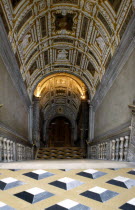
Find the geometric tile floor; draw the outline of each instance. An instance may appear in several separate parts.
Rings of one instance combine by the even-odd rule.
[[[30,169],[16,170],[0,169],[0,210],[11,210],[15,209],[20,210],[67,210],[65,209],[72,210],[121,210],[119,209],[128,210],[135,210],[135,168],[124,168],[115,170],[109,169],[103,169],[74,169],[70,170],[52,169],[42,169],[38,170]]]

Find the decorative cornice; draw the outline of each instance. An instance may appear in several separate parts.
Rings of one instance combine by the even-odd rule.
[[[113,84],[115,80],[121,71],[123,67],[127,61],[129,57],[133,51],[135,47],[135,11],[130,21],[124,34],[120,44],[113,57],[109,64],[109,65],[103,77],[99,87],[91,103],[93,104],[94,108],[95,112],[103,100],[109,90]]]
[[[130,131],[131,121],[128,122],[121,125],[115,129],[113,129],[101,135],[96,137],[93,141],[88,144],[91,144],[97,142],[101,142],[102,140],[102,142],[107,140],[110,139],[116,138],[124,134],[127,135],[125,134],[130,133]]]
[[[6,126],[2,123],[0,121],[0,130],[4,132],[6,132],[13,136],[22,140],[26,142],[28,142],[28,140],[27,140],[22,136],[18,134],[18,133],[14,131],[10,128]]]
[[[10,76],[13,82],[13,83],[17,90],[19,94],[23,100],[27,108],[28,109],[31,104],[31,102],[28,95],[26,88],[21,75],[20,70],[15,57],[14,53],[13,53],[11,45],[8,39],[8,37],[1,18],[0,16],[0,56],[1,56],[3,61]]]

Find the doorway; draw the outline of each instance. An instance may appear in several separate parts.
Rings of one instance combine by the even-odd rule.
[[[71,147],[71,124],[69,120],[67,118],[63,117],[58,117],[54,119],[50,122],[49,127],[49,137],[48,146],[51,147]]]

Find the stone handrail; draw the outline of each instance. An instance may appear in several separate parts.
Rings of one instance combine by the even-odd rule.
[[[12,140],[8,139],[9,138],[0,137],[0,162],[7,162],[18,161],[29,160],[33,159],[33,148],[29,146],[21,144],[22,143],[17,143]]]
[[[125,137],[120,137],[112,140],[108,140],[104,142],[99,143],[101,142],[93,143],[95,142],[88,143],[89,145],[89,158],[92,159],[110,160],[119,161],[127,161],[127,156],[128,152],[129,144],[130,137],[128,136],[123,136]]]

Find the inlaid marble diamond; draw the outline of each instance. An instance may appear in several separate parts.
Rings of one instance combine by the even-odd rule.
[[[110,170],[114,170],[115,171],[119,170],[119,168],[110,168]]]
[[[8,169],[12,171],[18,171],[22,169],[20,169]]]
[[[25,184],[25,183],[14,178],[10,177],[2,179],[0,181],[0,189],[3,190],[7,190],[11,188],[12,188]]]
[[[37,180],[43,179],[54,175],[54,174],[44,170],[34,170],[34,171],[23,174],[24,175]]]
[[[59,169],[62,171],[69,171],[73,169],[71,169]]]
[[[15,210],[15,209],[0,201],[0,210]]]
[[[135,187],[135,180],[128,178],[120,176],[117,177],[108,181],[107,183],[118,186],[129,189],[133,187],[134,185]]]
[[[45,209],[48,210],[90,210],[91,208],[87,206],[81,204],[72,200],[68,199],[64,200],[54,205],[47,208]]]
[[[35,187],[36,188],[32,188],[28,190],[20,192],[21,193],[14,194],[15,196],[24,200],[32,204],[33,204],[42,200],[44,200],[50,197],[51,197],[55,195],[51,193],[42,189]]]
[[[100,202],[107,202],[105,201],[109,200],[114,197],[118,195],[118,193],[113,191],[107,190],[107,189],[96,186],[96,187],[90,189],[80,194],[81,195],[86,197],[89,198],[93,199]]]
[[[132,169],[132,170],[127,173],[134,175],[135,175],[135,169]]]
[[[81,172],[77,173],[77,175],[83,176],[89,178],[96,179],[107,174],[107,173],[92,169],[88,169],[86,170],[85,170]]]
[[[58,180],[54,181],[50,183],[48,184],[50,184],[57,187],[61,188],[65,190],[69,190],[79,186],[83,184],[84,184],[84,183],[77,180],[72,179],[67,177],[63,177],[65,178],[62,178]]]
[[[120,207],[118,208],[125,210],[135,210],[135,198],[134,198],[130,200],[126,203]]]

